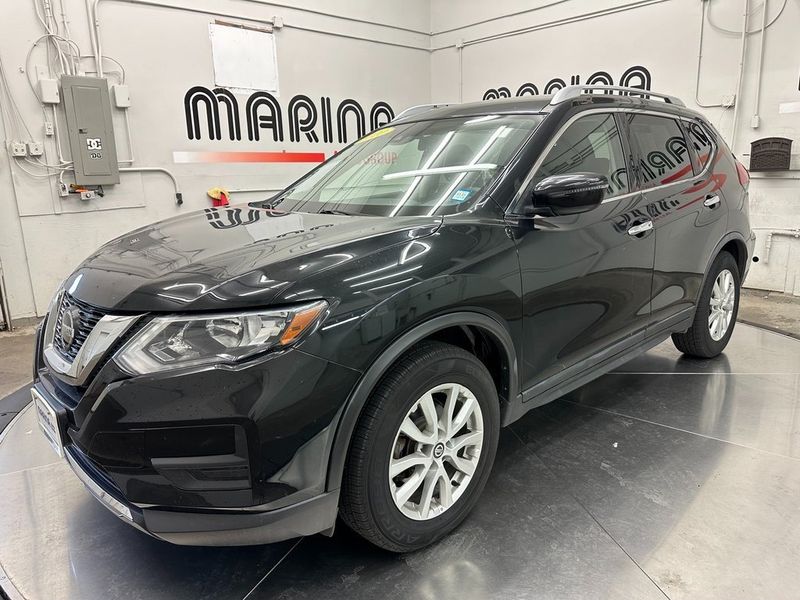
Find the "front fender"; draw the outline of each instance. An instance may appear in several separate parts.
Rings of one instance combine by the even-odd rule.
[[[395,361],[417,343],[436,332],[449,327],[466,325],[477,327],[491,335],[501,346],[508,360],[508,382],[509,398],[503,401],[501,408],[502,423],[512,402],[516,401],[519,394],[518,366],[514,343],[510,332],[503,323],[483,313],[471,311],[459,311],[437,316],[418,324],[393,341],[379,356],[364,373],[345,404],[341,409],[331,449],[326,491],[332,491],[340,488],[351,439],[357,423],[371,392]]]
[[[517,396],[516,366],[521,360],[517,350],[522,333],[522,302],[519,263],[514,243],[505,232],[505,224],[497,219],[479,222],[444,223],[440,229],[429,236],[386,247],[379,247],[352,253],[339,266],[304,280],[301,287],[282,296],[286,302],[295,302],[302,298],[325,297],[331,303],[332,311],[316,332],[300,344],[303,351],[361,372],[357,388],[348,398],[336,399],[340,404],[336,438],[332,450],[328,489],[338,488],[350,436],[370,391],[393,362],[413,344],[440,329],[460,325],[471,325],[490,335],[495,346],[507,354],[505,362],[514,382],[504,382],[507,399],[513,401]]]

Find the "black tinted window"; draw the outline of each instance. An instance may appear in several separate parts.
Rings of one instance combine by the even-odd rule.
[[[679,180],[692,174],[692,169],[686,142],[681,129],[677,121],[671,118],[640,114],[631,117],[631,134],[638,144],[641,155],[640,166],[640,179],[643,187],[649,188]]]
[[[609,181],[608,197],[628,192],[628,181],[624,157],[618,129],[613,114],[591,114],[577,120],[558,138],[554,146],[550,149],[536,175],[536,182],[548,176],[582,172],[594,173],[606,176]]]
[[[701,171],[705,169],[706,165],[713,155],[714,147],[712,139],[710,135],[702,125],[696,121],[692,121],[687,126],[689,140],[693,147],[698,158]]]

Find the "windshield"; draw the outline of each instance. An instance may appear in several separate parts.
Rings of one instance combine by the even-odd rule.
[[[272,200],[271,205],[287,211],[322,212],[384,216],[410,216],[452,214],[468,209],[541,121],[540,115],[489,115],[480,117],[443,119],[388,126],[370,133],[332,158],[307,177]]]

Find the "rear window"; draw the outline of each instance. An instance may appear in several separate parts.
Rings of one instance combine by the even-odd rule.
[[[633,115],[630,121],[631,134],[640,151],[640,182],[643,188],[650,188],[678,181],[693,174],[687,144],[679,124],[675,119],[645,114]]]
[[[693,121],[687,124],[687,128],[689,140],[696,153],[700,167],[700,171],[704,170],[714,154],[714,145],[712,136],[708,132],[698,121]]]

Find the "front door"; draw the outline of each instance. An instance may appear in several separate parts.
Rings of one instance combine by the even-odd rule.
[[[655,231],[655,260],[652,308],[653,325],[647,334],[658,333],[692,317],[707,265],[716,246],[726,232],[728,207],[719,188],[725,177],[714,174],[717,155],[716,146],[710,133],[696,120],[682,122],[677,118],[649,113],[629,114],[631,140],[634,151],[638,153],[640,181]]]
[[[525,401],[546,392],[563,381],[610,358],[641,341],[650,318],[650,301],[655,245],[653,233],[641,225],[648,220],[641,193],[633,191],[628,179],[629,145],[621,135],[616,112],[589,110],[571,118],[537,163],[532,185],[549,175],[588,172],[604,175],[611,182],[603,203],[592,210],[577,215],[536,217],[533,226],[517,237],[523,295],[523,338],[521,377]]]

